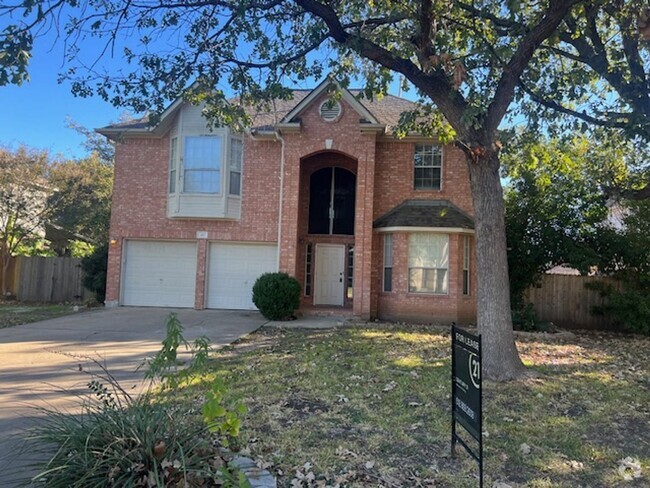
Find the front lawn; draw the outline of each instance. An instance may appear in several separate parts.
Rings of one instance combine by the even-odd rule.
[[[249,409],[241,434],[242,450],[278,475],[279,486],[369,486],[476,487],[477,464],[461,451],[455,460],[450,455],[450,334],[445,328],[378,324],[321,331],[264,329],[233,346],[220,351],[209,366],[207,374],[195,378],[176,400],[189,404],[200,401],[213,378],[222,377],[232,399],[242,398]],[[646,487],[650,481],[650,415],[649,338],[583,332],[572,337],[537,335],[519,336],[518,347],[533,376],[513,384],[485,384],[484,402],[486,487],[498,481],[514,487]],[[624,474],[634,478],[626,482]]]
[[[74,305],[30,304],[11,302],[4,302],[0,301],[0,329],[28,323],[35,322],[58,317],[73,313]]]

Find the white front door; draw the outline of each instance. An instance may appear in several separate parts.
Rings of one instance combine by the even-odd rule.
[[[335,305],[342,306],[344,302],[344,281],[345,259],[345,245],[323,244],[316,244],[315,271],[314,304],[321,305]]]

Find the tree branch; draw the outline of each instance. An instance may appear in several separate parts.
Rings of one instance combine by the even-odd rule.
[[[304,10],[321,19],[328,27],[330,36],[337,42],[346,46],[362,56],[388,69],[401,73],[419,89],[430,97],[445,116],[447,120],[458,133],[465,137],[469,137],[468,129],[462,122],[466,104],[462,97],[451,85],[445,74],[437,71],[430,73],[425,73],[410,60],[398,56],[368,39],[356,34],[346,31],[337,14],[331,7],[314,0],[296,0],[297,4],[301,6]]]
[[[553,110],[575,117],[591,124],[603,127],[616,128],[624,128],[628,127],[629,121],[618,121],[602,119],[597,118],[582,112],[570,109],[555,101],[545,98],[532,90],[522,81],[520,81],[519,85],[525,93],[526,93],[537,103]],[[628,114],[617,114],[615,115],[619,118]]]
[[[520,80],[522,73],[528,65],[534,53],[539,47],[555,30],[578,0],[551,0],[547,9],[542,18],[523,38],[514,54],[504,69],[503,74],[497,86],[494,97],[488,108],[484,127],[487,134],[491,134],[495,132],[507,110],[514,96],[514,91]]]

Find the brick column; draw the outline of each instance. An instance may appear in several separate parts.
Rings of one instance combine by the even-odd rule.
[[[106,286],[105,307],[114,307],[118,305],[119,301],[121,275],[122,248],[126,244],[124,240],[120,238],[112,237],[109,241],[107,276]]]
[[[197,269],[195,287],[195,309],[200,310],[204,310],[206,303],[205,295],[206,287],[206,281],[207,253],[208,243],[207,239],[198,239],[197,246]]]
[[[281,240],[278,244],[280,247],[280,258],[279,271],[287,273],[292,276],[296,276],[297,270],[297,251],[299,204],[300,176],[300,147],[293,141],[287,137],[288,141],[285,142],[285,157],[283,181],[283,196],[281,204],[282,213],[281,220]]]
[[[357,174],[355,232],[354,273],[354,287],[353,310],[354,314],[367,320],[372,314],[372,275],[373,213],[375,170],[375,134],[366,135],[367,142],[360,151]]]

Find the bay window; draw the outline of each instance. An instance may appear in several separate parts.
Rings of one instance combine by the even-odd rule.
[[[243,155],[243,140],[236,138],[232,138],[230,142],[229,167],[229,195],[237,196],[241,196],[241,175]]]
[[[218,136],[193,136],[189,137],[185,137],[184,144],[183,175],[183,193],[201,193],[216,194],[220,193],[221,186],[222,148],[222,139]]]

